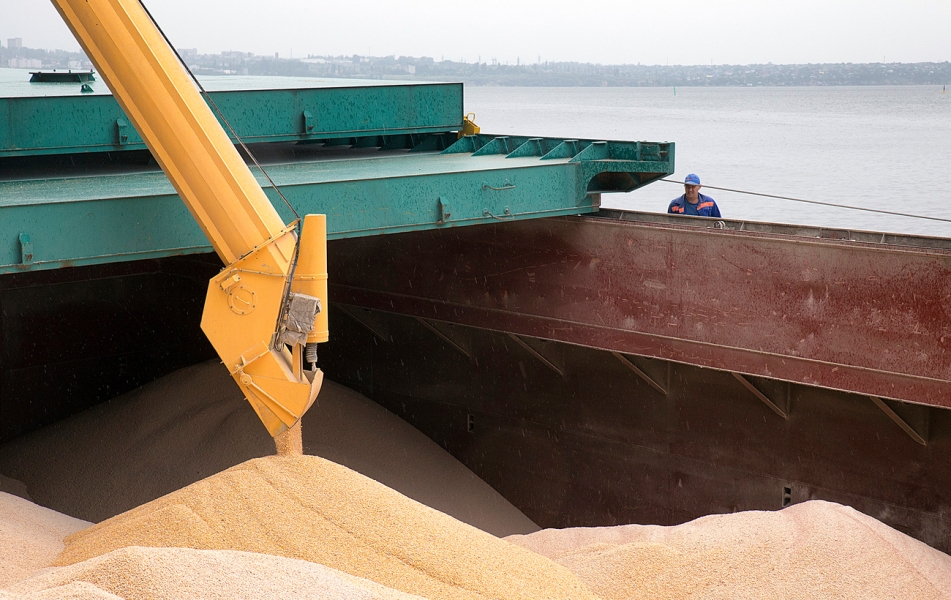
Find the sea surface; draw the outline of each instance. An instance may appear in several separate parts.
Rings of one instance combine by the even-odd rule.
[[[675,141],[675,179],[696,172],[706,185],[840,204],[951,219],[951,91],[943,95],[941,86],[879,86],[873,87],[571,88],[466,87],[464,104],[484,133],[637,141]],[[870,213],[705,189],[717,202],[726,218],[951,237],[951,223]],[[603,206],[651,212],[665,212],[670,200],[684,192],[681,185],[657,181],[631,193],[603,195]]]

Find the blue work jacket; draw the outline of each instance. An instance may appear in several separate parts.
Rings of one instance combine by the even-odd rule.
[[[698,204],[694,205],[687,201],[685,194],[673,200],[670,204],[668,209],[668,213],[700,216],[720,218],[721,215],[714,199],[701,193],[699,196]]]

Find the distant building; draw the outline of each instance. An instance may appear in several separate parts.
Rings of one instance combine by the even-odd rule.
[[[10,58],[8,61],[8,66],[12,68],[37,69],[43,68],[42,61],[38,59]]]
[[[22,48],[22,38],[8,38],[7,43],[7,47],[12,50],[14,49],[18,49]]]

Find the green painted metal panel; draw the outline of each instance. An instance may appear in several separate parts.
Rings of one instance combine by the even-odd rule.
[[[463,118],[463,87],[458,83],[372,82],[302,78],[214,77],[204,79],[203,83],[225,116],[245,142],[304,141],[342,137],[454,131],[460,129]],[[101,80],[91,83],[92,93],[82,93],[80,83],[29,83],[27,71],[0,68],[0,157],[144,149],[144,144]]]
[[[455,143],[444,152],[390,152],[367,158],[324,160],[269,165],[267,170],[299,214],[327,213],[330,239],[592,212],[597,211],[601,192],[630,190],[673,172],[673,144],[476,136]],[[161,171],[105,175],[0,181],[0,273],[209,251],[211,247]],[[287,222],[293,217],[270,188],[266,192]],[[548,148],[570,148],[577,152],[558,158],[548,157]],[[524,144],[532,144],[540,150],[530,152]]]

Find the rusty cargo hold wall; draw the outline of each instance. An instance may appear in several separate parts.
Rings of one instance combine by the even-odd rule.
[[[951,408],[951,240],[905,237],[902,244],[836,239],[832,230],[771,226],[773,232],[708,227],[717,221],[697,218],[664,218],[659,215],[641,220],[577,217],[493,226],[473,231],[429,232],[403,237],[359,240],[340,246],[348,264],[332,281],[335,302],[620,352],[625,352],[740,373],[923,404]],[[841,235],[886,238],[883,233]]]
[[[723,222],[700,222],[656,216],[602,214],[602,218],[570,218],[460,231],[336,242],[331,263],[333,318],[342,343],[331,343],[324,357],[329,376],[361,391],[422,429],[544,527],[612,525],[629,522],[675,524],[710,513],[777,508],[811,498],[846,503],[947,552],[951,527],[951,474],[946,460],[951,440],[947,302],[951,256],[947,240]]]

